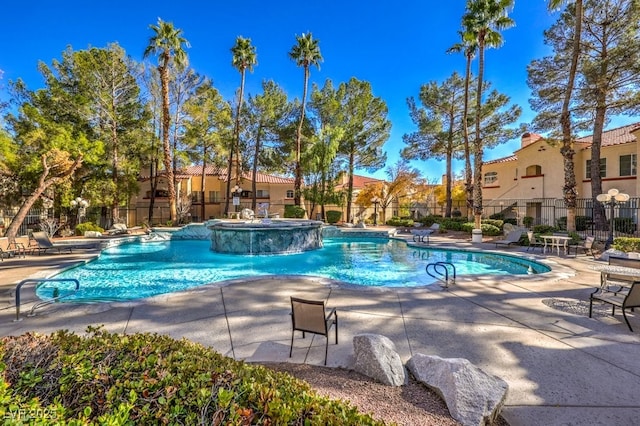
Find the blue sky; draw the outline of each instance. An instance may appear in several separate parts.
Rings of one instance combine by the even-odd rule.
[[[187,51],[191,65],[196,71],[209,77],[225,98],[232,99],[240,81],[239,73],[231,65],[230,49],[239,35],[250,38],[257,50],[258,64],[246,80],[247,93],[258,94],[263,80],[272,79],[285,89],[291,99],[302,95],[303,73],[288,56],[297,35],[310,31],[318,41],[324,60],[319,70],[312,67],[310,81],[321,86],[329,78],[337,85],[353,77],[370,82],[375,95],[385,99],[393,125],[390,138],[385,147],[388,156],[387,167],[395,163],[403,146],[402,135],[416,130],[407,113],[406,98],[412,96],[417,97],[421,85],[431,81],[443,81],[455,71],[463,74],[465,63],[463,56],[445,54],[446,50],[458,41],[458,31],[465,4],[464,0],[442,2],[417,0],[394,1],[328,0],[304,2],[278,0],[233,2],[216,0],[191,2],[116,0],[108,2],[71,1],[61,2],[25,0],[3,4],[0,20],[3,35],[0,39],[0,70],[4,71],[0,85],[0,97],[8,81],[23,78],[30,89],[41,88],[43,81],[37,69],[39,60],[49,64],[70,44],[75,50],[103,46],[116,41],[136,60],[140,60],[152,33],[149,28],[159,17],[181,29],[192,47]],[[543,32],[558,16],[546,10],[547,1],[537,0],[517,0],[511,16],[517,25],[504,32],[505,46],[487,51],[485,78],[524,109],[520,122],[529,123],[535,115],[529,108],[530,92],[526,84],[526,67],[531,61],[548,53],[543,43]],[[432,161],[412,163],[430,180],[439,180],[444,170],[444,162]],[[485,152],[485,160],[509,155],[520,146],[518,139]],[[622,118],[611,125],[626,124],[635,120]],[[455,171],[462,171],[462,163],[455,163]],[[384,179],[384,169],[374,175]]]

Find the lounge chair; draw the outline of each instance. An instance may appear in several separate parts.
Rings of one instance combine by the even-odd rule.
[[[90,243],[86,244],[78,243],[53,243],[50,239],[47,233],[42,231],[37,231],[32,233],[32,239],[38,244],[34,246],[34,250],[38,250],[38,254],[45,252],[49,249],[56,249],[60,253],[64,250],[68,250],[71,254],[73,249],[85,249],[94,248],[98,245],[95,243]]]
[[[536,246],[538,249],[539,247],[542,252],[545,243],[536,238],[535,233],[534,235],[533,231],[529,231],[527,232],[528,240],[528,245],[527,250],[528,252],[530,248],[531,249],[535,250]]]
[[[576,258],[578,254],[578,250],[583,250],[586,256],[588,254],[595,258],[595,254],[593,250],[593,245],[595,241],[595,237],[591,236],[587,236],[585,240],[581,244],[575,245],[570,245],[569,248],[569,253],[573,247],[573,249],[575,249]]]
[[[4,261],[4,257],[11,258],[9,257],[14,257],[18,251],[15,247],[12,247],[12,245],[7,237],[3,237],[1,238],[0,239],[0,261]]]
[[[603,288],[599,288],[590,295],[589,317],[592,318],[592,309],[594,300],[606,303],[612,305],[612,315],[615,315],[615,310],[616,306],[621,308],[624,319],[630,331],[634,332],[624,310],[640,307],[640,282],[633,282],[627,291],[623,291],[619,289],[612,291]]]
[[[113,224],[112,228],[106,231],[105,232],[109,235],[114,235],[127,234],[131,231],[129,231],[126,224],[122,223],[117,223]]]
[[[424,242],[424,238],[427,237],[427,243],[429,243],[429,236],[434,233],[438,231],[441,225],[437,223],[433,223],[429,228],[425,229],[414,229],[410,231],[413,237],[413,242]]]
[[[505,238],[506,239],[495,241],[496,247],[501,246],[510,246],[513,244],[519,244],[519,241],[523,233],[523,231],[519,230],[516,230],[509,232]]]
[[[291,297],[291,302],[292,310],[291,314],[292,322],[292,332],[290,354],[290,358],[292,355],[294,336],[295,331],[301,331],[304,339],[307,332],[314,334],[326,336],[325,358],[324,363],[326,366],[328,350],[329,332],[332,325],[335,325],[335,343],[338,344],[338,316],[335,308],[330,310],[326,315],[324,301],[307,300],[298,298]]]

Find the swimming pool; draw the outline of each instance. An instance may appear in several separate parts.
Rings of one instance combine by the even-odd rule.
[[[539,263],[518,257],[493,253],[413,247],[398,239],[324,239],[324,247],[318,250],[288,255],[264,256],[231,255],[211,252],[209,240],[174,240],[125,244],[105,249],[97,259],[59,274],[55,278],[77,278],[80,282],[80,291],[65,300],[78,301],[99,301],[130,300],[179,291],[210,283],[239,278],[273,275],[297,275],[318,276],[369,287],[414,287],[434,284],[434,279],[425,274],[426,263],[439,261],[452,262],[456,267],[458,277],[465,275],[523,275],[548,272],[550,268]],[[43,299],[50,298],[54,292],[54,283],[39,286],[36,294]],[[63,294],[70,290],[55,282],[56,293]]]

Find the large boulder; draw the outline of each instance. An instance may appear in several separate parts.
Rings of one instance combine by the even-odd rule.
[[[391,386],[400,386],[407,383],[407,377],[405,369],[392,341],[385,336],[373,334],[361,334],[354,336],[353,341],[355,361],[354,371],[355,370],[382,383]]]
[[[452,417],[464,425],[479,425],[492,424],[498,417],[505,401],[508,389],[508,384],[498,377],[486,373],[465,359],[457,358],[448,359],[416,353],[407,363],[407,367],[418,380],[438,393],[444,400]]]

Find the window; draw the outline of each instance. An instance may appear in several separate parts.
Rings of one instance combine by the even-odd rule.
[[[628,155],[622,155],[619,157],[620,167],[620,176],[636,176],[636,154],[630,154]]]
[[[209,202],[212,203],[216,203],[220,202],[220,191],[209,191]]]
[[[497,172],[486,172],[484,176],[484,184],[487,185],[491,184],[497,181]]]
[[[541,166],[539,165],[531,165],[526,168],[526,176],[538,176],[542,175]]]
[[[198,203],[198,204],[202,202],[202,193],[199,191],[198,191],[191,193],[192,204],[193,203]]]
[[[292,190],[287,190],[286,193],[286,198],[294,198],[294,191]]]
[[[601,158],[600,161],[600,177],[606,177],[606,158]],[[586,163],[586,179],[591,179],[591,160],[587,160]]]
[[[259,198],[269,198],[269,191],[267,190],[256,190],[256,197]]]

